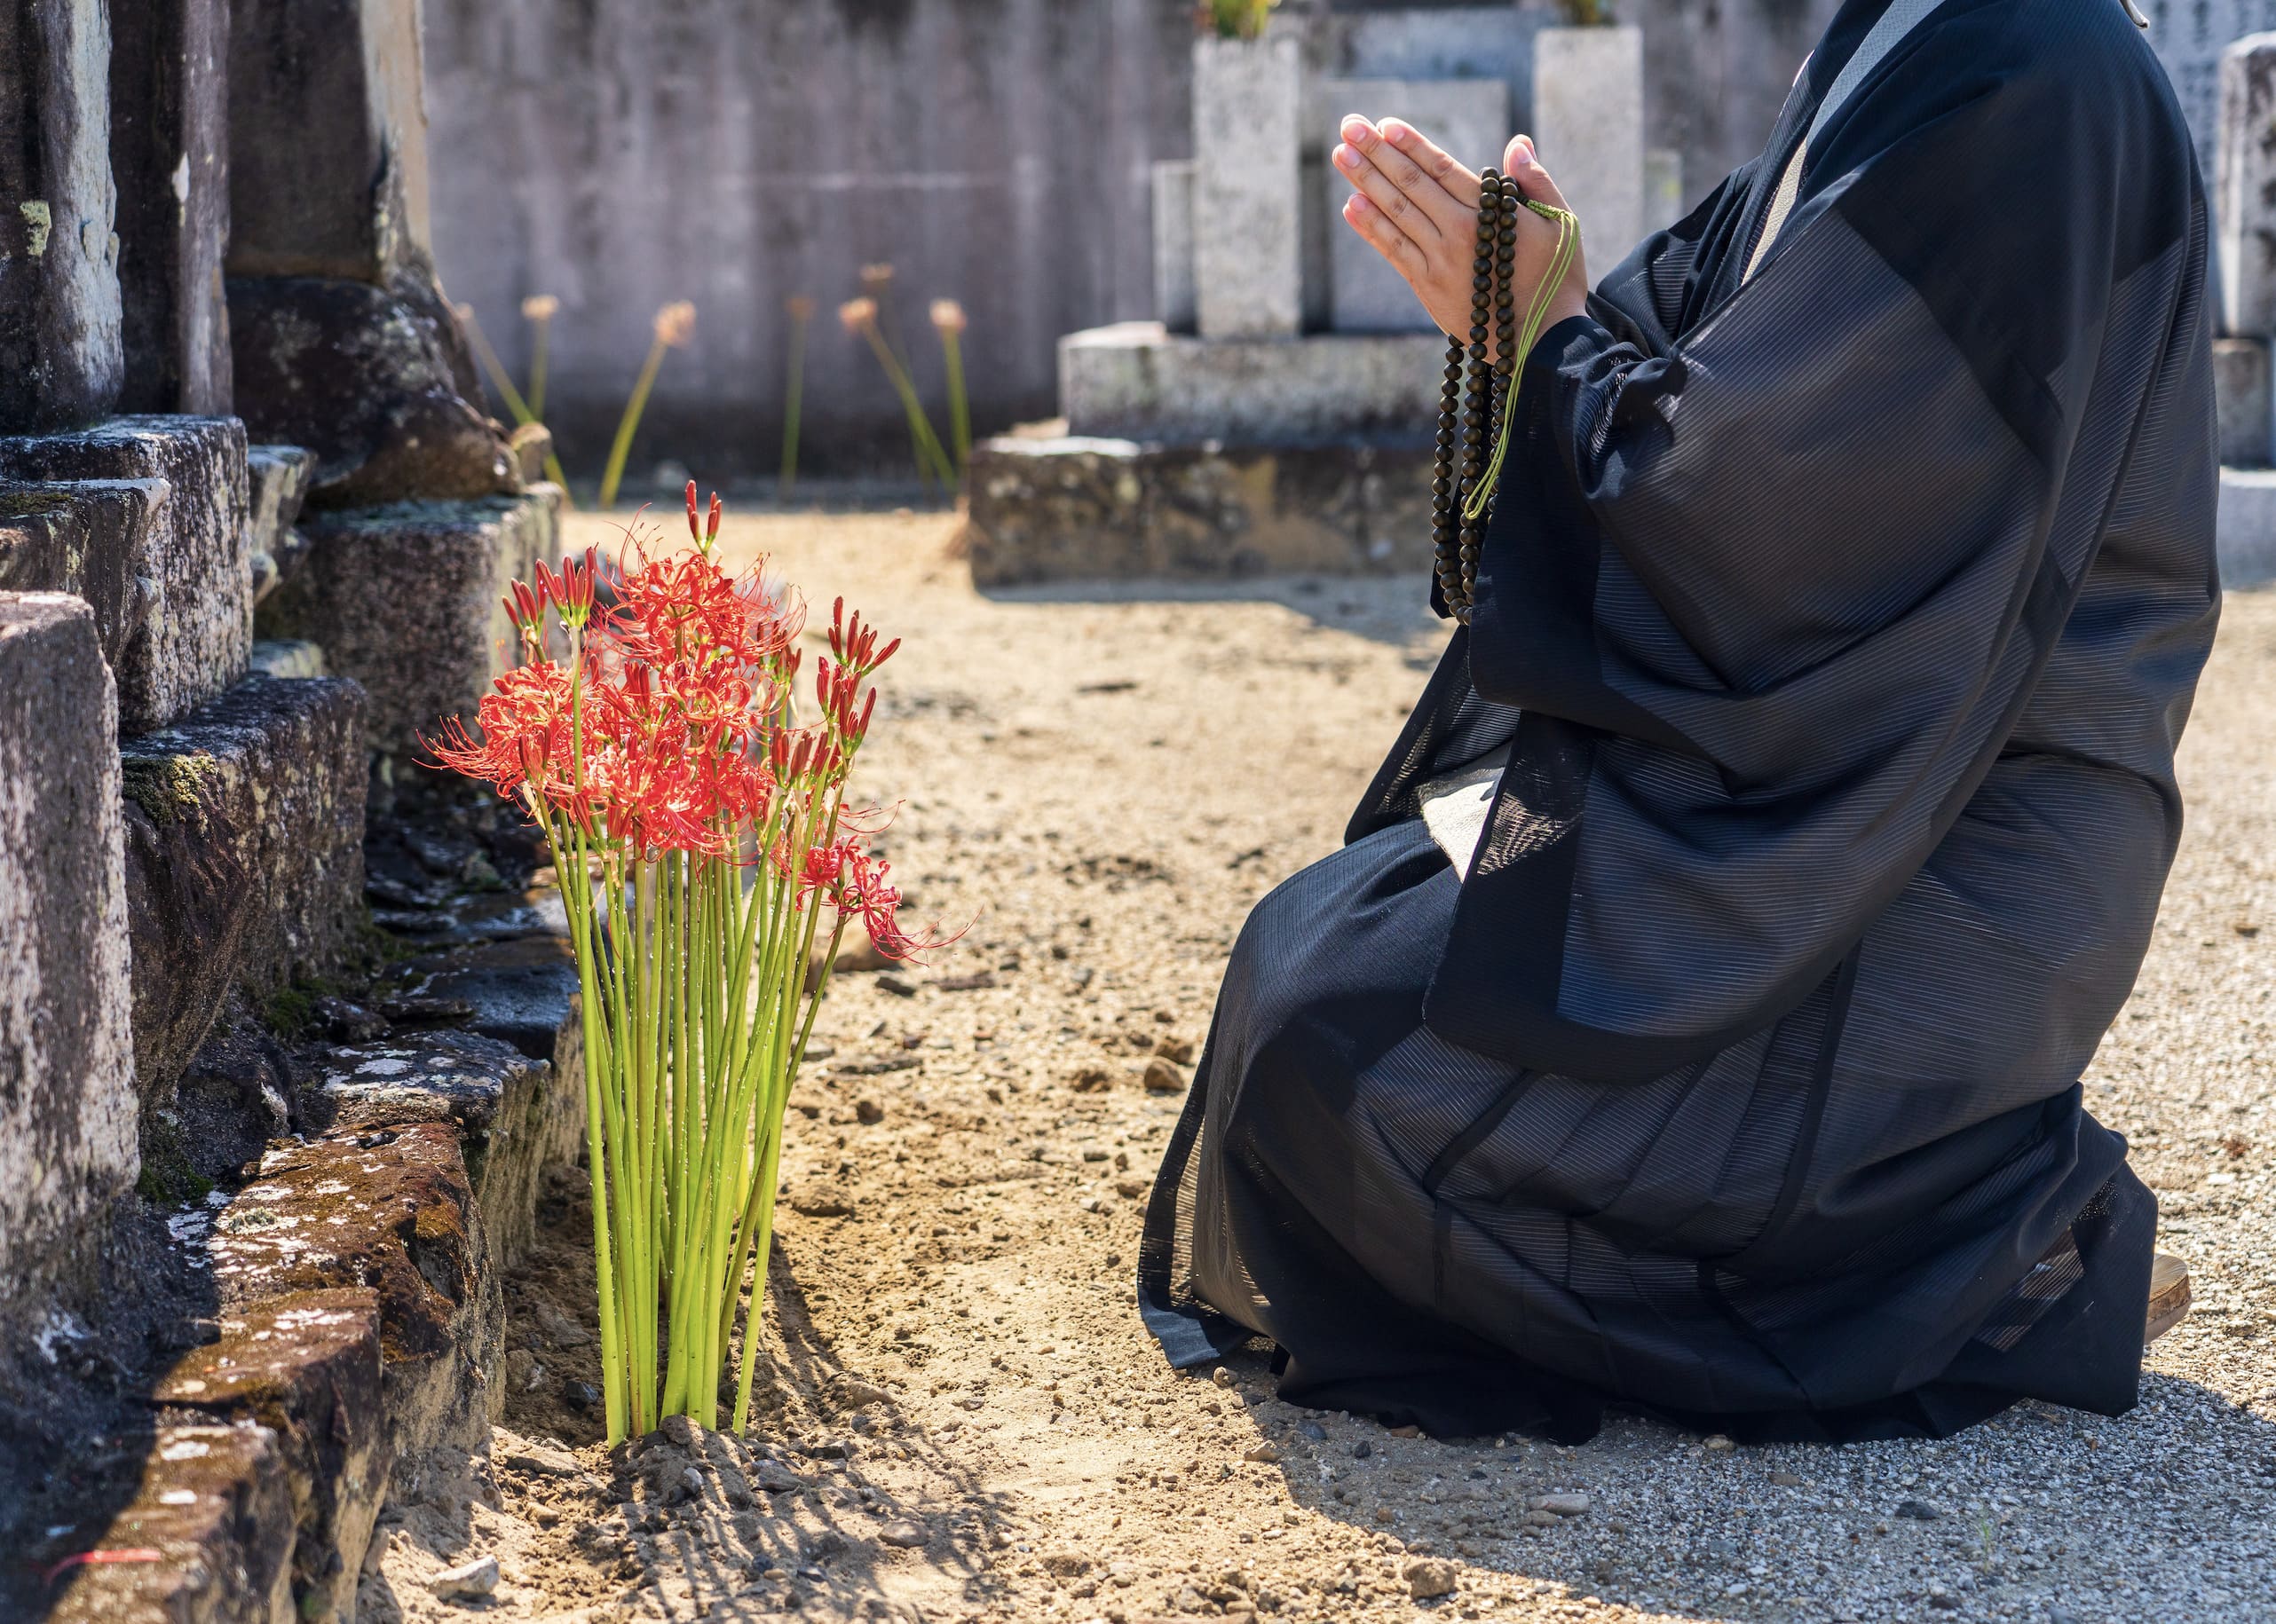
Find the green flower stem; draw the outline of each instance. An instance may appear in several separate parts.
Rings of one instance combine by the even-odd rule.
[[[526,400],[517,390],[470,308],[463,324],[484,369],[518,425],[541,422],[537,400],[541,398],[542,371],[534,362],[533,398]],[[543,465],[549,479],[566,490],[566,478],[556,453],[549,450]],[[543,328],[540,327],[540,343],[541,351]]]
[[[550,318],[533,322],[533,328],[527,398],[528,409],[533,418],[541,420],[548,381]]]
[[[653,342],[622,414],[604,472],[597,504],[605,509],[613,505],[638,423],[668,348],[662,342]]]
[[[778,493],[778,500],[787,500],[795,484],[802,404],[802,372],[809,322],[794,319],[789,343],[785,401],[785,416],[781,462]]]
[[[865,335],[900,398],[908,418],[921,479],[938,477],[945,488],[954,489],[958,477],[931,427],[910,375],[873,322],[864,327]]]
[[[939,328],[949,392],[949,409],[956,468],[960,474],[968,465],[971,444],[968,404],[960,351],[960,335],[952,326]]]

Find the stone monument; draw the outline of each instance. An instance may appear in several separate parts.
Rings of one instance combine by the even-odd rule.
[[[1413,9],[1366,16],[1280,17],[1259,41],[1196,40],[1193,158],[1154,166],[1156,319],[1068,334],[1059,344],[1060,422],[1017,430],[976,447],[969,479],[972,568],[982,583],[1089,576],[1422,570],[1429,555],[1429,451],[1444,343],[1404,284],[1339,217],[1347,185],[1327,161],[1346,114],[1403,117],[1473,167],[1498,164],[1508,136],[1529,127],[1585,222],[1600,270],[1680,208],[1672,156],[1644,150],[1641,36],[1633,28],[1561,27],[1562,7],[1533,3]]]
[[[2276,381],[2272,378],[2272,344],[2276,344],[2276,32],[2248,35],[2227,45],[2218,62],[2218,123],[2212,174],[2219,296],[2218,336],[2212,342],[2223,471],[2218,519],[2222,572],[2226,584],[2239,585],[2276,578]]]

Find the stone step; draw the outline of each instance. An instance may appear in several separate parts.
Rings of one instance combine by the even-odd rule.
[[[502,1295],[480,1205],[459,1143],[460,1123],[416,1100],[396,1109],[371,1100],[360,1124],[269,1146],[254,1177],[231,1197],[189,1207],[168,1225],[184,1266],[214,1281],[217,1337],[178,1358],[151,1389],[160,1423],[143,1460],[140,1485],[126,1508],[59,1506],[59,1531],[36,1557],[59,1568],[51,1617],[86,1624],[236,1624],[351,1618],[376,1516],[391,1489],[482,1450],[501,1403]],[[499,1044],[489,1045],[525,1073],[543,1071]]]
[[[1168,446],[1125,439],[1011,435],[976,445],[968,469],[968,539],[974,582],[982,587],[1043,581],[1143,578],[1238,579],[1276,573],[1344,574],[1427,571],[1431,559],[1430,449],[1350,443],[1296,447],[1208,442]]]
[[[199,1251],[214,1273],[225,1314],[245,1311],[287,1293],[364,1286],[375,1293],[382,1350],[381,1397],[385,1438],[397,1462],[415,1464],[438,1448],[478,1449],[502,1396],[497,1382],[503,1309],[483,1218],[454,1124],[445,1120],[347,1127],[300,1142],[277,1141],[261,1158],[258,1175],[219,1209]]]
[[[573,1161],[581,1148],[585,1115],[581,1065],[563,1076],[548,1060],[479,1031],[397,1032],[373,1043],[328,1049],[301,1083],[298,1116],[304,1125],[320,1131],[447,1121],[457,1131],[496,1269],[501,1271],[518,1263],[533,1237],[535,1201],[545,1168]]]
[[[113,633],[104,650],[117,676],[122,734],[130,735],[163,725],[217,694],[245,673],[251,636],[251,584],[245,432],[239,420],[227,417],[147,416],[115,418],[88,429],[43,436],[0,438],[0,479],[24,484],[137,482],[153,497],[139,522],[89,525],[85,540],[105,550],[80,571],[80,579],[11,579],[13,586],[89,592]],[[121,580],[132,591],[115,610]]]
[[[171,485],[161,478],[68,481],[36,485],[0,481],[0,590],[67,592],[86,601],[93,614],[99,645],[122,687],[121,709],[132,728],[160,708],[146,685],[148,673],[130,662],[130,652],[149,637],[152,600],[138,580],[136,562],[149,547],[147,533],[170,499]]]
[[[305,640],[258,640],[253,644],[249,669],[254,674],[281,679],[302,679],[329,675],[321,646]]]
[[[75,1274],[89,1262],[106,1207],[138,1178],[128,922],[114,689],[90,606],[67,594],[0,592],[0,1324],[8,1324],[7,1300]]]
[[[46,1617],[55,1624],[288,1624],[297,1617],[292,1584],[297,1521],[283,1451],[273,1428],[246,1421],[236,1424],[162,1425],[154,1436],[139,1487],[130,1503],[112,1518],[89,1558],[65,1571],[70,1575]]]
[[[387,1486],[391,1461],[383,1424],[381,1320],[376,1295],[366,1287],[285,1293],[219,1319],[219,1338],[184,1357],[158,1382],[151,1399],[168,1412],[223,1423],[252,1422],[271,1430],[288,1486],[295,1525],[291,1574],[296,1616],[353,1615],[356,1581]]]
[[[307,542],[296,525],[318,465],[315,453],[301,446],[263,445],[248,448],[252,596],[257,605],[305,556]]]
[[[255,676],[163,729],[122,744],[127,897],[133,946],[134,1032],[138,1076],[146,1110],[162,1108],[233,987],[259,996],[335,968],[352,946],[360,919],[365,794],[364,693],[352,681]]]
[[[549,485],[522,496],[308,511],[299,524],[311,543],[307,558],[259,607],[258,625],[263,637],[307,639],[320,644],[334,672],[363,683],[370,697],[369,740],[375,752],[411,760],[447,715],[469,718],[517,646],[501,602],[513,581],[529,578],[536,563],[557,554],[560,490]]]

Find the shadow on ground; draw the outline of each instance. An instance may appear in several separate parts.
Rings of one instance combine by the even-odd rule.
[[[2108,1620],[2190,1616],[2250,1616],[2249,1578],[2276,1510],[2276,1424],[2191,1382],[2146,1373],[2139,1408],[2113,1419],[2028,1402],[1951,1439],[1735,1447],[1635,1415],[1612,1417],[1596,1441],[1569,1448],[1518,1438],[1448,1441],[1397,1435],[1364,1418],[1323,1414],[1279,1429],[1277,1467],[1296,1504],[1370,1535],[1395,1535],[1402,1579],[1422,1559],[1450,1561],[1458,1598],[1467,1567],[1533,1581],[1539,1589],[1684,1617],[1774,1620],[1904,1619]],[[1245,1354],[1229,1362],[1245,1387],[1269,1384],[1262,1359]],[[2131,1575],[2162,1568],[2160,1601],[2139,1594]],[[1380,1569],[1352,1563],[1349,1594],[1363,1595]]]

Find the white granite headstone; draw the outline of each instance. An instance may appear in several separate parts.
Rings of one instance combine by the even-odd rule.
[[[1512,131],[1526,128],[1531,108],[1535,39],[1544,28],[1560,25],[1564,14],[1557,0],[1505,1],[1502,4],[1424,7],[1366,13],[1349,18],[1340,66],[1346,76],[1411,80],[1491,79],[1501,82],[1508,91]]]
[[[1355,112],[1375,121],[1395,116],[1411,124],[1471,169],[1498,165],[1512,130],[1506,85],[1493,79],[1419,81],[1377,79],[1332,79],[1322,82],[1314,106],[1324,138],[1332,148],[1342,116]],[[1322,177],[1329,224],[1330,326],[1336,331],[1429,332],[1435,327],[1404,280],[1374,248],[1340,218],[1340,210],[1353,188],[1332,165]]]
[[[2185,116],[2196,140],[2201,166],[2209,182],[2214,174],[2219,125],[2220,67],[2222,56],[2230,44],[2249,34],[2276,29],[2276,0],[2136,0],[2150,24],[2146,36],[2173,82]],[[2083,3],[2117,4],[2120,0],[2080,0]]]
[[[1540,160],[1581,220],[1585,260],[1593,279],[1627,256],[1646,231],[1642,36],[1640,28],[1625,26],[1545,29],[1537,36],[1532,130]]]
[[[1194,41],[1193,121],[1196,169],[1192,210],[1197,327],[1203,338],[1293,338],[1300,329],[1302,302],[1300,205],[1300,66],[1297,39],[1285,34],[1253,42],[1205,36]]]
[[[2212,180],[2223,332],[2246,335],[2276,335],[2276,33],[2251,35],[2233,43],[2223,56],[2220,70],[2219,129]]]

